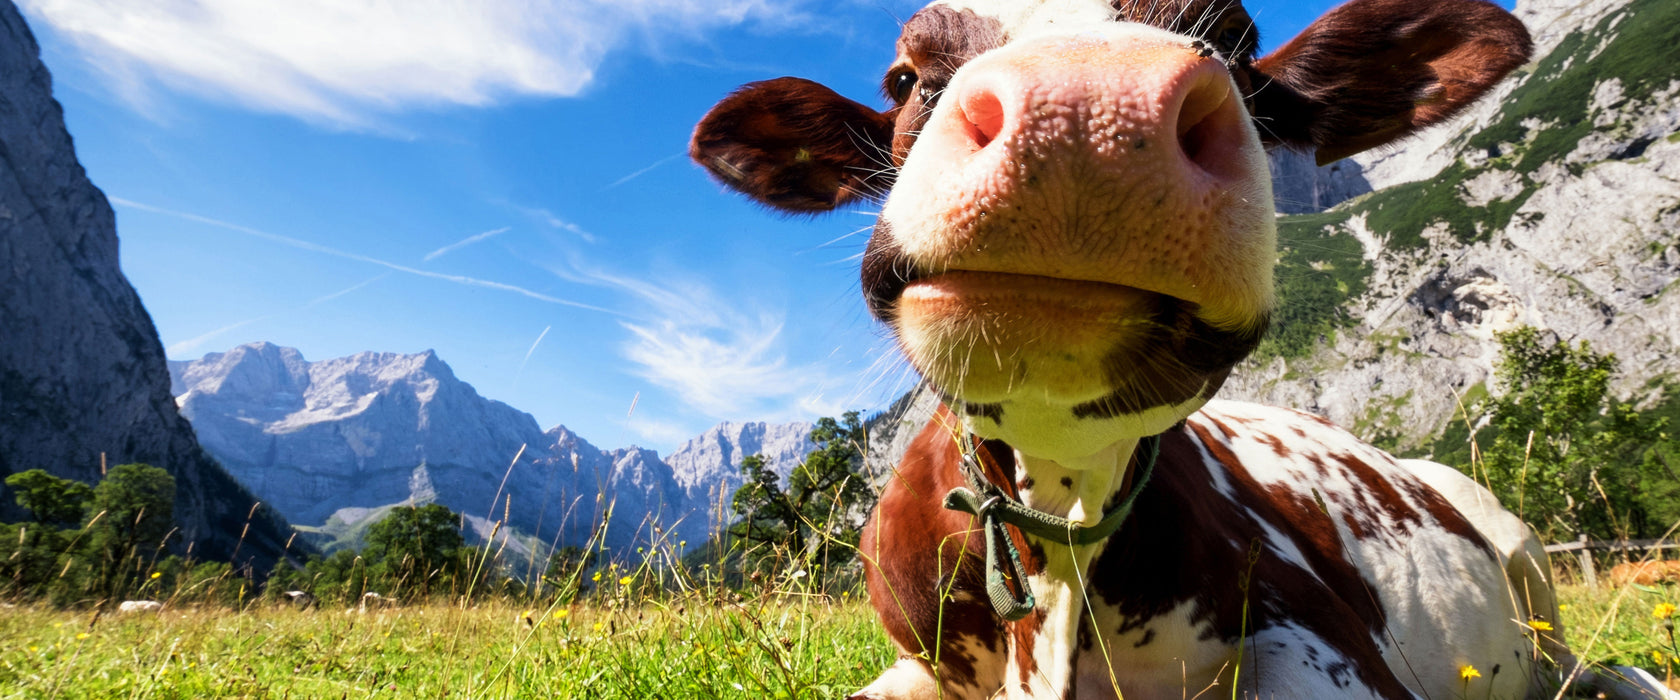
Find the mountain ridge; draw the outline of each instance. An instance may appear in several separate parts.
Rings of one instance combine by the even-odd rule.
[[[311,530],[343,534],[354,532],[361,521],[396,503],[440,502],[465,515],[503,524],[545,542],[582,545],[604,523],[608,547],[625,549],[656,539],[701,542],[723,521],[742,456],[763,452],[785,475],[809,450],[810,424],[722,423],[665,457],[642,447],[600,449],[562,424],[542,431],[531,415],[480,395],[431,350],[412,354],[368,352],[310,362],[299,351],[263,341],[169,365],[178,404],[205,443],[241,481],[291,519]]]

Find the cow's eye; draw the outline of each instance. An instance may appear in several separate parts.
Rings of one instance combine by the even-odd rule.
[[[907,103],[918,81],[918,77],[914,71],[905,69],[889,77],[887,83],[890,97],[900,104]]]
[[[1214,41],[1222,52],[1229,56],[1239,55],[1241,46],[1248,33],[1248,29],[1242,22],[1227,22],[1221,29]]]

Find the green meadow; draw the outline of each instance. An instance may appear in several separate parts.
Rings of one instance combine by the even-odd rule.
[[[847,594],[836,598],[772,593],[739,599],[732,593],[695,594],[687,597],[622,598],[582,605],[526,608],[495,600],[465,607],[438,603],[370,610],[330,607],[303,610],[276,604],[166,608],[163,612],[116,615],[25,606],[4,610],[0,623],[0,698],[839,698],[864,685],[894,660],[895,650],[879,629],[871,608]],[[1590,662],[1638,665],[1673,683],[1676,652],[1671,626],[1676,589],[1656,587],[1590,588],[1567,584],[1560,589],[1570,646]]]

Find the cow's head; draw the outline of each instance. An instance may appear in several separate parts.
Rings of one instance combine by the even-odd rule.
[[[1455,113],[1528,58],[1531,43],[1522,25],[1502,9],[1478,0],[1355,0],[1328,13],[1283,47],[1258,59],[1256,28],[1238,0],[953,0],[939,0],[907,20],[882,86],[892,106],[881,112],[802,79],[784,78],[747,85],[718,104],[696,128],[690,154],[721,181],[770,207],[791,212],[820,212],[862,200],[885,198],[862,265],[862,287],[872,313],[891,326],[913,365],[966,416],[971,430],[1036,456],[1074,461],[1115,442],[1162,431],[1206,402],[1261,338],[1274,304],[1275,225],[1265,147],[1313,149],[1323,163],[1393,142]]]

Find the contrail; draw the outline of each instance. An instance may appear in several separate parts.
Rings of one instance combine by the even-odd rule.
[[[621,178],[602,188],[598,191],[604,192],[615,188],[647,173],[675,159],[683,157],[687,153],[678,153],[661,159],[643,168]]]
[[[502,227],[474,235],[452,244],[440,248],[431,252],[423,258],[423,262],[429,262],[437,258],[454,251],[482,241],[511,230],[511,227]]]
[[[466,285],[507,291],[548,303],[595,311],[623,318],[629,317],[619,312],[592,305],[551,296],[513,285],[459,275],[451,275],[418,269],[367,256],[344,251],[298,239],[259,230],[194,214],[166,209],[115,197],[108,197],[109,201],[116,205],[218,227],[292,247],[383,267],[408,274]]]
[[[195,337],[172,344],[166,348],[166,355],[175,355],[192,349],[215,337],[252,323],[270,318],[275,314],[270,314],[237,322],[218,328]]]
[[[521,364],[516,372],[516,378],[519,376],[539,345],[553,326],[549,325],[543,330],[529,348]]]

